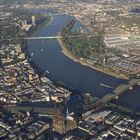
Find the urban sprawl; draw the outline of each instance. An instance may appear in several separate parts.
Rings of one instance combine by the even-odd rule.
[[[75,92],[61,83],[56,83],[50,80],[47,76],[49,72],[47,70],[45,75],[40,73],[37,68],[35,69],[30,62],[30,60],[27,56],[26,47],[28,41],[21,39],[31,35],[42,27],[44,22],[49,23],[51,19],[51,13],[46,16],[40,14],[36,14],[31,12],[32,9],[51,9],[52,11],[56,11],[61,14],[67,14],[75,17],[88,27],[94,33],[102,32],[104,36],[104,42],[106,45],[106,50],[105,54],[107,58],[104,67],[109,68],[119,74],[130,76],[140,76],[140,13],[136,13],[132,10],[139,7],[140,5],[139,1],[135,2],[129,1],[124,5],[114,0],[99,0],[95,2],[67,1],[66,0],[60,1],[56,0],[52,1],[41,1],[37,3],[31,0],[24,3],[20,3],[16,2],[11,4],[7,4],[3,2],[0,2],[0,139],[4,140],[43,140],[91,140],[97,139],[98,140],[131,140],[140,139],[140,123],[139,114],[135,115],[128,111],[122,111],[116,110],[111,106],[107,106],[103,103],[98,98],[94,97],[87,93],[83,93],[82,95],[75,95],[82,99],[82,104],[80,107],[74,106],[79,109],[78,113],[69,112],[68,106],[69,98],[73,97]],[[88,59],[87,63],[95,63]],[[17,37],[19,39],[12,40]],[[132,88],[127,85],[127,88]]]

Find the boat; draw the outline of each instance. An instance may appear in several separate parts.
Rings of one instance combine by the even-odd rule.
[[[32,51],[31,55],[33,58],[34,53]]]
[[[49,71],[47,70],[46,69],[45,73],[49,74]]]
[[[41,77],[41,81],[45,83],[50,82],[51,82],[50,79],[49,79],[46,77]]]
[[[112,89],[114,88],[110,86],[102,83],[99,85]]]

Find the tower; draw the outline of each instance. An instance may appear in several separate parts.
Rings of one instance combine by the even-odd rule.
[[[53,127],[54,131],[60,133],[60,134],[64,134],[65,132],[65,123],[63,114],[62,114],[59,112],[57,112],[53,117]]]
[[[22,22],[22,27],[23,27],[27,26],[27,22],[28,21],[24,20]]]
[[[103,60],[103,65],[105,66],[107,63],[107,56],[105,56]]]
[[[71,116],[70,115],[66,116],[61,112],[57,112],[53,117],[53,130],[58,133],[62,134],[66,134],[65,133],[74,129],[77,127],[77,121]],[[67,109],[67,114],[69,114],[68,111]]]
[[[68,107],[67,106],[66,114],[68,117],[69,113]]]
[[[36,25],[36,21],[35,16],[32,16],[32,25],[35,26]]]

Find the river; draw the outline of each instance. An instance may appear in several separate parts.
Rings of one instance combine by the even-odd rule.
[[[111,76],[82,65],[79,63],[74,61],[66,56],[62,53],[62,49],[57,40],[55,39],[51,39],[53,40],[32,40],[28,42],[27,46],[28,50],[28,54],[29,56],[37,67],[42,70],[43,74],[44,73],[49,70],[49,76],[52,80],[56,81],[60,81],[64,83],[69,87],[73,88],[75,91],[82,92],[88,92],[100,98],[101,97],[108,93],[112,92],[113,89],[117,86],[122,83],[126,83],[128,81]],[[52,21],[49,25],[35,33],[34,36],[56,36],[58,32],[62,31],[61,30],[73,17],[66,15],[60,15],[58,16],[53,16],[53,20]],[[140,111],[140,101],[139,103],[140,95],[140,86],[135,86],[132,92],[127,92],[126,94],[122,95],[120,99],[118,99],[117,103],[126,107],[128,107],[134,111]],[[110,88],[103,86],[104,84],[109,86],[113,88]]]

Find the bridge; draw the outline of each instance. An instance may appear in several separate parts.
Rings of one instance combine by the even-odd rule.
[[[112,93],[109,93],[104,96],[101,98],[101,102],[103,102],[105,104],[109,102],[114,99],[118,99],[119,97],[120,96],[126,92],[126,91],[131,90],[132,90],[134,86],[140,82],[140,78],[135,78],[131,79],[129,82],[128,80],[128,84],[122,84],[118,86],[114,89]]]
[[[6,41],[10,40],[8,41],[15,40],[41,40],[48,39],[46,40],[53,39],[60,39],[63,37],[61,35],[58,35],[54,36],[45,36],[33,37],[35,36],[29,37],[27,37],[23,38],[25,37],[21,38],[23,37],[15,38],[1,38],[0,41],[4,41],[8,40]],[[114,36],[115,35],[116,36],[117,35],[119,36],[132,37],[136,39],[131,41],[133,42],[138,42],[139,44],[140,40],[140,35],[134,35],[120,34],[101,34],[104,36]],[[92,37],[93,36],[98,36],[98,34],[88,33],[89,34],[79,35],[70,35],[67,37],[72,38],[84,36]]]
[[[59,113],[60,113],[60,109],[53,107],[44,107],[30,106],[12,106],[6,105],[8,106],[4,106],[4,108],[14,113],[16,113],[20,111],[31,112],[35,112],[40,114],[44,114],[55,115]]]
[[[28,40],[34,40],[47,39],[59,39],[63,37],[59,36],[47,36],[45,37],[28,37],[23,39]]]
[[[125,93],[129,90],[132,90],[134,86],[140,82],[140,78],[133,78],[129,80],[127,84],[122,84],[118,86],[114,89],[112,93],[109,93],[104,96],[97,102],[93,105],[90,107],[92,107],[92,111],[95,111],[93,110],[101,108],[109,102],[113,100],[114,99],[118,99],[119,97],[120,96]],[[28,106],[12,106],[6,105],[8,106],[4,106],[3,108],[13,112],[13,113],[15,112],[24,111],[35,112],[41,114],[45,114],[46,116],[46,114],[54,119],[57,117],[55,116],[61,116],[62,114],[62,110],[59,109],[61,108],[55,107],[49,107],[45,106],[47,107],[31,106],[32,105]]]
[[[2,41],[6,41],[19,40],[38,40],[51,39],[59,39],[63,37],[59,36],[47,36],[45,37],[32,37],[18,38],[10,38],[0,39]]]

